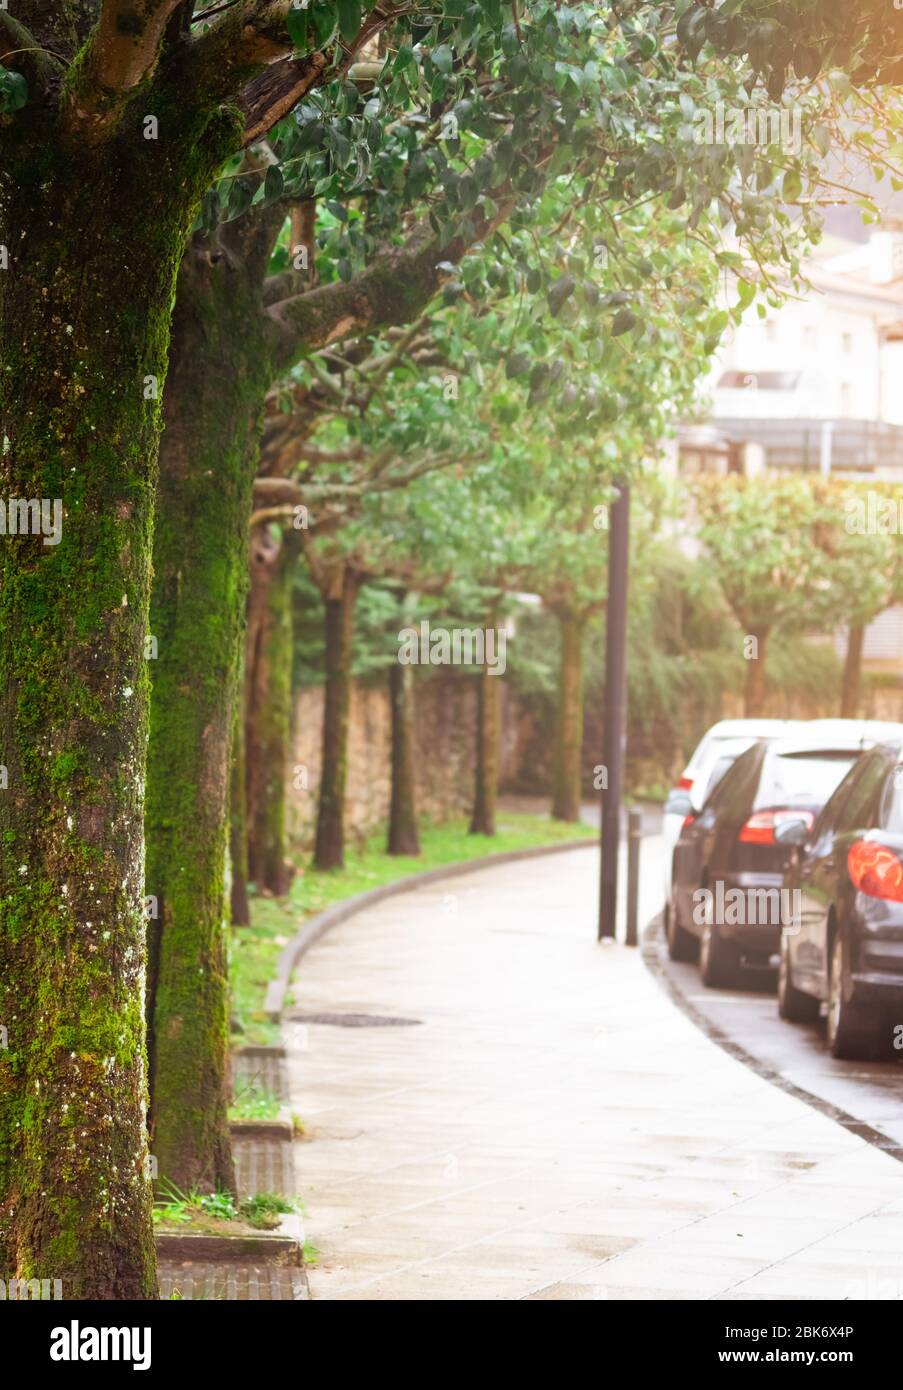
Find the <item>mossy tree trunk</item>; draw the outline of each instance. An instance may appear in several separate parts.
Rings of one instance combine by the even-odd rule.
[[[250,921],[250,908],[248,894],[247,827],[246,807],[247,795],[245,745],[245,707],[243,695],[235,700],[231,757],[230,790],[230,857],[231,879],[231,919],[233,927],[249,925]]]
[[[841,718],[858,718],[861,692],[861,676],[865,629],[862,623],[854,623],[849,626],[842,683]]]
[[[147,1078],[143,1006],[146,978],[143,835],[148,680],[145,662],[160,411],[176,272],[203,193],[224,161],[286,114],[329,66],[323,52],[292,59],[293,42],[275,5],[193,40],[189,7],[176,0],[84,0],[50,5],[24,0],[15,18],[0,11],[4,61],[28,79],[26,106],[3,119],[4,164],[0,208],[4,262],[0,280],[0,328],[5,356],[0,381],[0,485],[9,498],[45,500],[55,544],[45,547],[35,521],[0,546],[0,715],[8,786],[0,799],[0,1018],[11,1042],[0,1058],[0,1247],[5,1274],[62,1279],[66,1298],[152,1298],[155,1282],[146,1132]],[[266,331],[279,337],[284,365],[299,352],[299,331],[265,316]],[[317,330],[329,333],[336,314],[318,306]],[[360,300],[365,325],[379,315],[366,290]],[[159,937],[159,980],[164,979],[166,940]],[[56,537],[56,501],[64,508],[62,537]],[[365,19],[357,46],[373,31]]]
[[[469,833],[494,836],[496,832],[496,808],[497,796],[500,718],[498,677],[493,675],[490,667],[485,664],[476,680],[477,695],[475,783],[474,800]]]
[[[206,1175],[230,1183],[225,1124],[227,1097],[226,979],[222,955],[221,865],[230,819],[223,770],[236,691],[234,654],[241,644],[246,567],[238,549],[251,517],[256,428],[271,382],[309,349],[332,336],[338,324],[363,328],[407,319],[426,303],[437,286],[443,251],[413,238],[410,248],[392,249],[377,268],[356,279],[355,317],[348,318],[348,286],[341,282],[305,293],[310,276],[287,274],[266,278],[270,254],[288,209],[262,206],[220,229],[217,240],[193,242],[179,276],[171,373],[167,387],[161,501],[164,528],[155,553],[155,628],[159,626],[155,689],[161,690],[160,715],[152,724],[148,787],[148,894],[158,896],[159,921],[151,923],[151,950],[171,972],[165,977],[156,970],[148,1003],[153,1042],[154,1144],[161,1173]],[[203,1060],[188,1087],[199,1104],[173,1108],[166,1100],[183,1086],[193,1040],[184,1036],[182,1009],[191,992],[193,972],[209,962],[193,1042],[202,1037]],[[202,692],[196,704],[163,710],[163,690]],[[191,768],[206,791],[203,815],[192,817]],[[247,902],[233,870],[239,917],[247,917]],[[250,784],[256,765],[245,755],[249,807],[255,793]],[[181,853],[174,868],[168,848],[180,835]],[[177,764],[171,750],[189,745],[185,765]],[[197,870],[178,875],[178,862],[190,857]],[[288,319],[287,312],[310,302],[312,312]],[[173,954],[160,954],[167,923]],[[188,459],[199,476],[187,478]]]
[[[583,728],[583,641],[586,618],[567,607],[558,613],[561,643],[560,648],[558,694],[554,750],[552,818],[567,822],[576,822],[580,817],[581,784],[581,763]]]
[[[420,849],[416,805],[416,762],[413,671],[410,665],[404,665],[396,660],[390,668],[389,682],[391,707],[391,794],[387,852],[391,855],[419,855]]]
[[[747,666],[745,686],[745,714],[746,718],[762,717],[766,710],[766,659],[770,632],[766,628],[750,634],[756,641],[755,655],[750,655],[747,659]]]
[[[321,770],[314,861],[316,867],[322,869],[342,868],[344,864],[344,814],[347,773],[347,752],[351,687],[352,642],[356,601],[359,590],[359,579],[350,565],[341,565],[324,592],[325,680]]]
[[[5,353],[0,385],[0,425],[9,442],[0,459],[0,491],[7,498],[59,500],[64,515],[58,545],[32,534],[0,538],[0,718],[9,785],[0,797],[0,1020],[9,1032],[9,1047],[0,1054],[0,1220],[4,1273],[61,1279],[66,1298],[131,1299],[154,1297],[155,1280],[146,1133],[147,1081],[143,1008],[146,962],[142,834],[148,695],[145,655],[160,412],[175,275],[195,209],[208,178],[210,150],[197,127],[153,148],[143,141],[137,116],[100,149],[63,150],[49,101],[5,131],[5,176],[0,195],[0,224],[11,261],[0,277],[0,329]]]
[[[249,630],[251,638],[247,658],[245,745],[247,791],[247,840],[248,876],[258,889],[283,896],[292,882],[286,842],[286,797],[291,729],[292,630],[292,591],[296,550],[291,534],[278,539],[265,529],[256,534],[252,546],[252,583]]]
[[[221,245],[196,238],[184,256],[178,279],[161,447],[151,620],[157,653],[150,665],[153,683],[148,761],[146,893],[156,900],[157,917],[150,922],[149,1044],[151,1068],[151,1141],[160,1176],[184,1190],[235,1186],[227,1114],[229,1104],[226,869],[231,746],[244,631],[248,566],[248,529],[262,400],[270,371],[261,325],[260,278],[282,215],[273,216],[273,227],[260,248],[245,246],[226,228]]]

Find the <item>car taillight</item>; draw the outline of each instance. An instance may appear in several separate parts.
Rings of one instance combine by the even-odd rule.
[[[858,891],[875,898],[903,902],[903,863],[896,853],[884,845],[867,841],[857,841],[852,844],[848,852],[848,868],[851,880]]]
[[[774,831],[777,825],[788,820],[804,820],[811,831],[815,816],[811,812],[789,809],[763,811],[753,814],[739,831],[739,841],[745,843],[768,844],[776,844]]]
[[[681,829],[681,833],[694,823],[696,818],[694,814],[688,814],[684,819]]]
[[[674,790],[691,790],[694,784],[694,779],[683,775],[678,781]]]

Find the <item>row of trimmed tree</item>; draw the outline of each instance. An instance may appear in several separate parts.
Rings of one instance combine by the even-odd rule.
[[[0,794],[0,1014],[10,1042],[0,1057],[0,1247],[10,1275],[61,1278],[68,1296],[110,1299],[155,1296],[148,1134],[161,1173],[185,1188],[234,1185],[228,1134],[228,995],[224,890],[230,836],[239,894],[247,817],[247,876],[272,873],[269,715],[286,698],[284,591],[292,551],[303,551],[324,601],[328,691],[318,862],[340,862],[349,644],[358,585],[398,547],[383,501],[424,488],[423,534],[443,557],[441,516],[459,505],[426,479],[529,502],[539,472],[555,477],[563,439],[576,486],[628,468],[700,370],[728,322],[782,264],[792,278],[818,215],[808,191],[850,88],[814,83],[823,67],[846,67],[861,84],[893,79],[900,61],[884,8],[812,5],[804,23],[791,4],[722,6],[638,0],[618,8],[540,0],[380,4],[248,0],[203,7],[190,0],[22,0],[0,10],[0,484],[4,499],[59,501],[64,519],[58,546],[36,531],[4,537],[0,553],[0,720],[7,785]],[[807,108],[802,149],[733,151],[687,140],[691,112],[708,102],[778,101],[785,88]],[[713,311],[712,276],[736,276],[739,305]],[[509,563],[502,544],[482,579],[489,590]],[[276,536],[265,513],[289,507],[293,524]],[[401,575],[415,589],[424,566]]]

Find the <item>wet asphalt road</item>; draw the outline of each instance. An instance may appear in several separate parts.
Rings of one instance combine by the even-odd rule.
[[[648,964],[674,998],[713,1039],[756,1071],[815,1105],[840,1123],[903,1160],[903,1051],[896,1060],[872,1062],[839,1061],[830,1057],[825,1044],[823,1023],[812,1026],[790,1024],[777,1017],[774,974],[753,975],[741,990],[711,990],[702,985],[697,965],[671,962],[667,956],[660,916],[652,921],[643,937],[643,952]],[[641,922],[662,902],[661,879],[661,807],[644,802],[641,884]],[[598,803],[585,803],[580,818],[590,824],[599,825]],[[508,799],[515,808],[537,812],[543,807],[532,798]]]
[[[697,965],[669,961],[659,918],[649,928],[643,945],[647,960],[678,1001],[719,1042],[763,1074],[810,1100],[842,1123],[903,1160],[903,1052],[897,1059],[877,1062],[841,1061],[831,1058],[824,1040],[824,1025],[794,1025],[778,1018],[773,974],[754,977],[740,990],[708,990],[701,982]]]

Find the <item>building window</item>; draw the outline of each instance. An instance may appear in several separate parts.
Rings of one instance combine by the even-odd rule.
[[[842,350],[846,353],[851,353],[853,350],[853,335],[849,332],[844,332],[842,335]]]
[[[841,414],[845,417],[851,416],[852,396],[852,392],[849,384],[843,383],[841,386]]]
[[[766,338],[769,343],[775,343],[778,339],[778,324],[776,319],[767,320],[765,327],[766,333]]]

